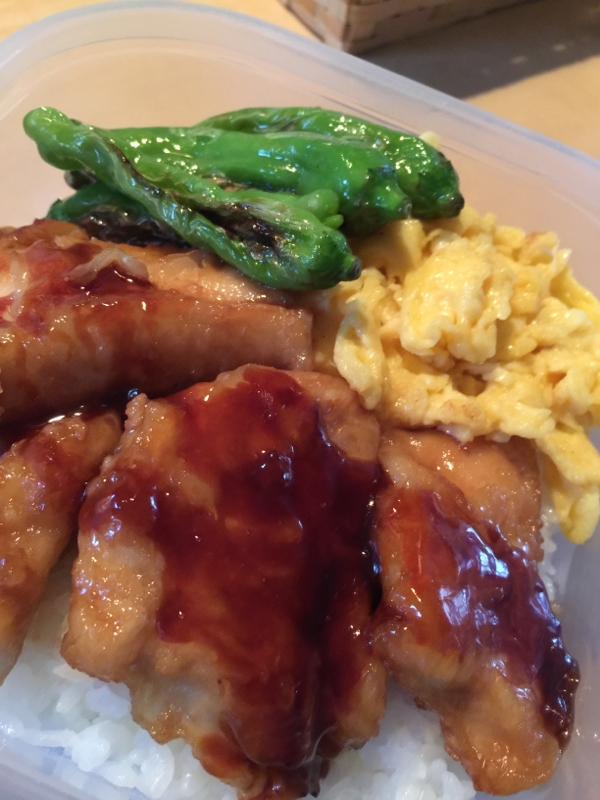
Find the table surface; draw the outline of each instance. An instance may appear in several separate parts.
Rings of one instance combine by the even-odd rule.
[[[451,28],[387,47],[366,56],[369,60],[464,98],[474,105],[551,137],[600,159],[600,0],[539,0],[533,3],[496,12],[483,19],[459,23]],[[92,3],[98,0],[0,0],[0,39],[49,14]],[[207,4],[244,12],[302,34],[312,36],[299,20],[276,0],[207,0]]]

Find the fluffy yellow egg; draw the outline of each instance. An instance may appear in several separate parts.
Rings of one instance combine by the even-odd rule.
[[[592,534],[600,516],[600,456],[588,439],[589,427],[600,422],[600,303],[572,277],[567,256],[552,233],[527,235],[519,229],[498,225],[492,215],[481,216],[468,207],[454,220],[427,222],[412,220],[393,223],[375,235],[353,244],[365,267],[360,278],[316,295],[317,360],[321,368],[339,372],[362,397],[366,407],[376,411],[384,425],[439,427],[465,442],[480,434],[500,440],[516,435],[535,440],[564,533],[574,542],[583,542]]]

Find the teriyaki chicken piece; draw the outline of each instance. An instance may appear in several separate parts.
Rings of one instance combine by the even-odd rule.
[[[42,597],[51,570],[57,562],[77,529],[77,519],[87,482],[99,472],[103,458],[115,449],[121,435],[121,416],[112,411],[99,411],[71,414],[26,431],[3,430],[0,439],[19,437],[0,457],[0,683],[6,678],[20,654],[30,623]]]
[[[286,369],[310,369],[312,361],[312,317],[308,311],[286,307],[286,293],[262,288],[207,254],[188,250],[185,260],[174,258],[176,249],[159,247],[137,248],[90,240],[84,231],[68,223],[46,220],[23,228],[0,230],[0,370],[2,423],[67,411],[83,403],[138,389],[155,397],[185,388],[199,380],[213,380],[220,372],[253,362]]]
[[[249,365],[161,400],[149,400],[141,394],[129,403],[126,430],[116,453],[105,461],[100,477],[90,483],[81,516],[71,605],[62,653],[70,665],[100,679],[124,682],[131,689],[133,717],[160,743],[182,736],[208,771],[236,788],[240,798],[297,798],[317,791],[329,760],[347,746],[359,747],[377,732],[385,701],[385,670],[370,650],[367,630],[377,590],[368,540],[370,518],[379,470],[376,459],[380,428],[342,379],[309,372],[287,372]]]
[[[572,731],[574,693],[578,683],[578,668],[562,643],[560,624],[555,617],[535,563],[540,553],[539,521],[540,493],[531,446],[520,439],[502,445],[481,440],[462,446],[441,432],[392,431],[383,437],[379,455],[386,481],[377,498],[373,541],[380,563],[383,597],[373,618],[372,648],[399,683],[415,695],[417,704],[438,713],[447,751],[464,765],[478,790],[499,795],[512,794],[547,781],[552,776]]]

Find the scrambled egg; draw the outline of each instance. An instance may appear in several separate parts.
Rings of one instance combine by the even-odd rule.
[[[600,516],[600,456],[586,435],[592,425],[600,423],[600,303],[574,280],[568,264],[568,251],[560,249],[554,233],[526,235],[518,229],[497,225],[493,215],[481,216],[468,208],[455,220],[428,222],[410,220],[393,223],[377,234],[354,244],[365,266],[360,278],[319,294],[317,304],[317,350],[320,369],[337,370],[362,397],[367,408],[376,410],[383,423],[410,427],[437,426],[465,442],[480,434],[499,440],[516,435],[535,440],[541,454],[543,469],[564,533],[574,542],[584,542],[593,532]]]

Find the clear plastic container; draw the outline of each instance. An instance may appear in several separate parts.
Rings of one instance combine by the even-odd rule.
[[[208,7],[172,2],[130,2],[100,4],[48,18],[0,43],[0,225],[23,224],[45,214],[50,202],[66,192],[60,173],[41,161],[32,142],[22,133],[21,119],[28,110],[41,104],[57,106],[74,118],[105,126],[165,124],[186,125],[212,114],[238,107],[257,105],[319,105],[344,109],[416,133],[433,130],[442,136],[443,148],[458,169],[467,201],[482,211],[494,211],[505,224],[513,224],[530,231],[553,229],[573,252],[572,264],[581,282],[600,295],[600,163],[430,89],[322,45],[243,16]],[[598,531],[591,541],[579,549],[562,542],[558,555],[560,598],[566,643],[581,663],[583,681],[578,698],[576,733],[554,779],[546,786],[518,796],[524,800],[595,800],[600,794],[600,537]],[[9,742],[0,749],[0,797],[4,800],[62,800],[94,796],[112,800],[127,800],[135,795],[81,775],[82,792],[52,777],[58,755]]]

